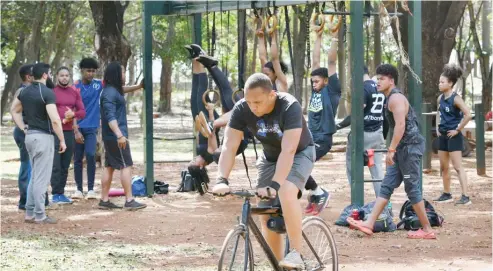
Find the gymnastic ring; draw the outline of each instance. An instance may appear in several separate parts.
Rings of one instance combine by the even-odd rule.
[[[331,27],[330,30],[333,33],[337,32],[340,28],[342,23],[342,15],[338,15],[338,21],[336,26],[335,27]],[[334,15],[330,15],[329,17],[329,21],[332,23],[334,19]]]
[[[314,31],[318,33],[319,33],[324,30],[323,29],[325,24],[325,16],[322,15],[324,14],[318,13],[313,13],[312,15],[311,22],[311,26],[313,30]],[[315,23],[317,22],[317,19],[319,19],[319,24]]]
[[[238,93],[243,92],[243,89],[239,89],[237,90],[232,93],[232,98],[231,96],[233,103],[237,104],[236,103],[240,100],[236,100],[235,97]]]
[[[220,97],[221,97],[219,92],[216,90],[209,90],[205,91],[202,97],[202,100],[205,107],[208,103],[206,102],[206,98],[208,94],[208,93],[213,92],[217,94],[218,95],[218,99],[214,104],[215,107],[219,107],[220,105]]]
[[[271,35],[277,30],[278,26],[278,21],[277,16],[273,15],[268,17],[266,23],[265,21],[265,26],[266,32],[270,35]],[[270,19],[274,20],[272,22],[272,27],[269,27],[269,22],[272,20]]]

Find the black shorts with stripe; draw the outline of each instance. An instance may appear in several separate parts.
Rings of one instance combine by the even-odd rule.
[[[104,140],[105,158],[105,167],[109,167],[120,170],[124,168],[129,167],[133,165],[132,157],[131,156],[130,145],[128,141],[127,142],[125,149],[119,148],[117,140]]]

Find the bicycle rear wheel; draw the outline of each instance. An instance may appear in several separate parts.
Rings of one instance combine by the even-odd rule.
[[[246,233],[245,226],[241,225],[237,225],[236,227],[229,232],[225,239],[222,247],[219,261],[218,266],[218,271],[253,271],[254,265],[253,254],[253,250],[250,237],[248,243],[248,258],[246,257],[245,248],[245,241]]]
[[[311,216],[304,219],[302,223],[303,236],[305,242],[302,243],[301,253],[304,259],[305,265],[307,271],[322,270],[329,270],[338,271],[338,257],[336,245],[334,238],[327,224],[320,218],[315,216]]]

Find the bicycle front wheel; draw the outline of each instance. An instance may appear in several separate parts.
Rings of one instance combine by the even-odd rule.
[[[302,243],[301,253],[303,256],[305,263],[306,271],[323,270],[329,270],[338,271],[338,255],[335,240],[327,224],[320,217],[312,216],[304,219],[302,223],[303,236],[305,242]]]
[[[221,253],[218,265],[218,271],[253,271],[254,264],[253,255],[253,251],[250,238],[248,240],[248,247],[249,248],[245,249],[246,241],[245,243],[246,233],[245,226],[241,225],[237,225],[236,227],[229,232],[224,241],[221,251]],[[246,251],[248,251],[248,256],[246,252]]]

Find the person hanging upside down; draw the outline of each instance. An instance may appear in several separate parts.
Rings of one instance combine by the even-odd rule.
[[[270,78],[275,91],[284,92],[288,92],[288,85],[286,75],[288,68],[284,62],[280,61],[277,42],[277,35],[276,30],[269,34],[271,41],[271,46],[270,50],[271,56],[271,61],[267,63],[267,52],[265,46],[265,35],[263,29],[258,29],[256,34],[259,39],[258,44],[258,49],[260,61],[262,65],[262,72]],[[305,189],[310,191],[308,197],[308,205],[305,210],[305,214],[310,214],[317,215],[327,206],[329,198],[329,193],[325,190],[318,186],[318,185],[311,175],[306,183]],[[320,144],[320,139],[316,145],[317,153],[317,160],[324,155],[330,150],[330,146],[328,146],[328,139],[326,143]],[[319,151],[322,147],[328,150],[323,154]],[[320,58],[320,53],[318,53],[318,58]]]
[[[193,44],[184,47],[189,51],[192,62],[192,67],[193,71],[191,104],[192,114],[197,119],[196,123],[200,132],[198,136],[197,155],[189,164],[188,169],[189,173],[194,177],[200,180],[208,179],[207,174],[206,166],[214,162],[218,162],[220,154],[218,134],[218,130],[222,127],[226,126],[231,116],[231,112],[235,103],[233,100],[233,91],[224,73],[217,67],[218,61],[212,57],[207,55],[199,45]],[[204,67],[208,70],[219,90],[223,115],[220,116],[215,112],[213,103],[204,104],[202,98],[208,87],[208,79]],[[237,153],[238,154],[242,153],[248,146],[247,136],[242,141]]]

